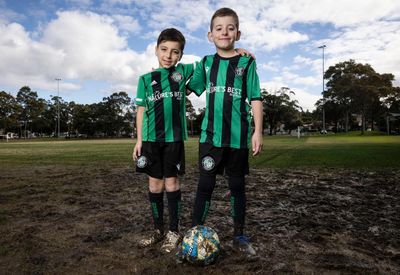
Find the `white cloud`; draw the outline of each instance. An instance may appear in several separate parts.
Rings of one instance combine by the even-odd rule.
[[[279,72],[281,65],[279,62],[275,61],[268,61],[270,62],[258,64],[258,67],[267,71],[274,72]]]
[[[296,94],[290,94],[291,101],[292,100],[296,100],[298,101],[298,105],[303,108],[304,111],[308,110],[311,111],[315,109],[314,103],[315,104],[317,100],[321,98],[321,96],[317,95],[315,95],[303,89],[294,87],[287,85],[288,83],[283,79],[282,79],[277,78],[269,82],[264,82],[260,83],[261,88],[267,89],[266,90],[270,93],[274,93],[274,92],[279,90],[283,87],[289,87],[291,91],[292,91]]]
[[[126,31],[130,33],[139,33],[139,32],[141,29],[140,25],[137,19],[134,18],[130,16],[120,15],[114,15],[112,16],[116,21],[120,30]]]
[[[381,0],[378,5],[376,0],[323,0],[316,2],[311,0],[255,1],[229,0],[215,1],[143,0],[116,0],[104,1],[95,6],[95,1],[68,0],[82,11],[68,10],[71,6],[63,8],[52,21],[47,22],[45,18],[53,18],[52,10],[59,9],[54,1],[50,10],[43,9],[43,15],[35,15],[28,8],[25,13],[18,13],[7,7],[7,3],[0,0],[0,62],[1,85],[19,88],[24,85],[30,85],[34,89],[54,89],[54,77],[63,77],[63,89],[78,90],[88,81],[101,81],[107,83],[111,90],[135,90],[138,76],[158,66],[154,53],[154,43],[145,46],[156,39],[160,30],[166,27],[176,27],[184,33],[188,41],[185,52],[193,55],[185,55],[182,62],[190,62],[198,57],[194,55],[215,50],[207,41],[206,36],[211,16],[216,9],[227,5],[239,13],[242,38],[237,46],[249,49],[256,54],[259,69],[268,73],[259,76],[271,79],[268,84],[280,82],[299,93],[303,93],[301,102],[305,104],[314,97],[319,98],[322,73],[321,51],[318,46],[325,44],[325,69],[334,64],[351,59],[361,63],[370,63],[378,73],[395,73],[398,82],[400,77],[400,56],[398,52],[400,45],[400,1]],[[28,23],[35,16],[41,19],[32,26]],[[204,106],[204,100],[195,98],[199,106]],[[99,12],[82,12],[86,9]],[[136,41],[131,46],[128,41]]]
[[[157,64],[154,52],[154,43],[143,53],[138,53],[127,48],[126,38],[120,36],[110,17],[102,16],[92,13],[83,13],[75,11],[57,13],[59,17],[43,28],[43,32],[41,41],[33,40],[28,32],[19,24],[14,23],[0,26],[0,73],[2,77],[2,84],[17,89],[24,85],[28,85],[35,89],[50,90],[54,88],[54,77],[61,77],[63,81],[63,90],[75,90],[80,88],[80,82],[95,80],[109,82],[111,87],[129,87],[133,89],[139,75],[149,70]]]

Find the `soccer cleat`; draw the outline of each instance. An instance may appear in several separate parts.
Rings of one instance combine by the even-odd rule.
[[[256,256],[256,254],[257,254],[255,250],[252,246],[250,242],[248,237],[244,235],[238,235],[240,236],[236,236],[233,241],[233,248],[237,250],[238,251],[242,252],[249,256]]]
[[[153,233],[149,236],[144,238],[139,242],[139,246],[143,248],[157,243],[163,240],[164,236],[163,231],[162,233],[159,229],[155,229]]]
[[[176,248],[178,244],[180,239],[180,235],[177,232],[169,231],[166,236],[162,246],[161,247],[161,251],[166,253],[170,253],[172,251]]]

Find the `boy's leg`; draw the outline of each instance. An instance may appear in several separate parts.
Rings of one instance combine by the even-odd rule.
[[[181,208],[181,192],[178,179],[175,177],[165,178],[165,186],[168,203],[169,217],[169,230],[174,232],[178,232],[179,230],[179,224]]]
[[[169,230],[162,245],[161,250],[168,253],[174,250],[177,246],[180,240],[179,229],[179,224],[181,208],[181,192],[178,178],[177,177],[178,174],[184,174],[185,170],[184,147],[183,142],[175,142],[171,143],[166,143],[164,147],[163,154],[164,164],[163,162],[165,181],[165,187],[168,201],[169,219]]]
[[[233,244],[236,249],[250,256],[255,256],[256,252],[249,241],[248,237],[244,236],[244,232],[246,209],[245,178],[245,175],[249,173],[248,156],[248,149],[230,149],[227,158],[226,170],[228,177],[228,182],[231,194],[231,212],[234,223],[234,237]]]
[[[164,205],[163,198],[164,194],[163,190],[164,180],[160,179],[149,177],[149,199],[151,211],[152,216],[154,225],[154,232],[149,236],[141,240],[140,245],[143,247],[151,245],[158,242],[162,240],[164,235],[164,230],[163,215]]]
[[[200,175],[196,195],[193,213],[192,226],[203,225],[207,216],[211,201],[212,194],[215,186],[216,180],[216,175]]]
[[[199,169],[200,173],[193,212],[192,227],[200,224],[203,225],[207,216],[211,201],[212,194],[216,183],[216,174],[223,172],[221,164],[222,162],[222,155],[223,149],[215,147],[211,144],[207,143],[199,143]]]
[[[244,176],[238,177],[234,177],[230,176],[228,179],[228,182],[231,195],[230,200],[231,210],[231,214],[233,218],[234,224],[234,236],[238,236],[243,235],[244,226],[245,222],[246,200],[245,189],[245,180]]]
[[[163,185],[164,187],[164,180],[155,178],[149,177],[149,199],[151,206],[151,210],[154,223],[154,229],[158,229],[162,232],[164,231],[163,228],[163,216],[164,204],[163,200],[164,192]]]
[[[165,180],[165,187],[167,195],[168,202],[169,216],[170,226],[169,230],[174,232],[178,232],[179,228],[179,222],[181,206],[181,193],[180,188],[179,181],[177,176],[185,173],[185,165],[184,146],[184,142],[173,142],[169,143],[165,143],[163,150],[163,168]]]

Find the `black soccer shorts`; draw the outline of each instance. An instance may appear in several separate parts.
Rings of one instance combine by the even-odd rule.
[[[143,142],[142,145],[141,155],[136,162],[136,172],[145,173],[151,177],[155,178],[160,179],[171,177],[176,177],[185,173],[185,165],[184,142],[182,141],[180,142]]]
[[[229,176],[236,177],[240,177],[249,174],[249,149],[240,149],[225,147],[216,147],[209,143],[199,143],[199,166],[200,174],[206,176],[219,174],[222,175],[225,173]]]

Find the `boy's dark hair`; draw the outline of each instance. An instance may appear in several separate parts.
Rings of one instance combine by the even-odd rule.
[[[174,28],[169,28],[164,30],[160,33],[160,34],[157,41],[157,47],[161,42],[166,41],[174,41],[180,43],[181,49],[182,53],[183,52],[185,45],[185,38],[182,33],[178,30]]]
[[[232,16],[236,22],[235,23],[237,29],[239,29],[239,18],[236,12],[233,10],[229,8],[224,7],[217,10],[213,15],[211,19],[210,26],[210,30],[212,31],[213,26],[213,22],[216,17],[219,17]]]

